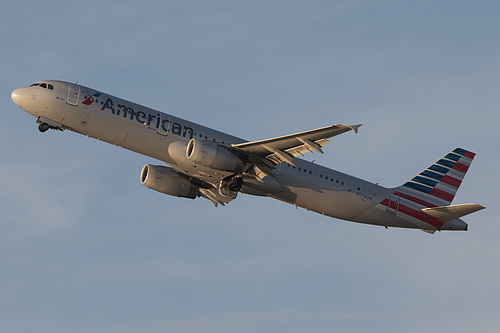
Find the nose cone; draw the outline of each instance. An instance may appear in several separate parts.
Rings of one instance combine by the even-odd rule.
[[[22,88],[21,88],[14,90],[11,94],[11,98],[16,105],[20,107],[22,107],[23,102],[25,97],[23,96],[25,95],[23,91],[24,89]]]

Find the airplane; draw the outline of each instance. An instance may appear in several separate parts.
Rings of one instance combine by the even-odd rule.
[[[361,124],[349,125],[337,124],[293,134],[255,141],[248,141],[105,93],[76,83],[52,80],[47,80],[14,90],[11,94],[12,101],[23,110],[36,117],[39,131],[43,133],[50,129],[72,131],[154,158],[166,164],[162,165],[145,164],[140,174],[140,181],[146,187],[168,195],[192,199],[203,197],[211,201],[215,206],[224,205],[235,199],[239,193],[271,197],[326,216],[353,222],[389,227],[419,229],[430,233],[447,230],[467,230],[469,225],[459,218],[485,208],[478,204],[451,204],[458,189],[475,156],[473,152],[460,148],[456,148],[402,185],[394,188],[387,188],[305,160],[298,157],[310,152],[324,153],[323,148],[332,137],[351,131],[357,133]]]

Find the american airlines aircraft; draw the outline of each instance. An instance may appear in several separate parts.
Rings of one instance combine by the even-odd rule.
[[[450,205],[475,155],[471,152],[460,148],[455,149],[401,186],[394,188],[386,188],[296,157],[312,151],[323,153],[322,147],[330,142],[326,139],[351,131],[357,132],[360,125],[334,125],[284,136],[250,142],[165,113],[160,112],[81,85],[66,82],[49,80],[39,82],[13,91],[11,97],[15,104],[36,118],[41,133],[50,130],[69,130],[116,145],[159,160],[169,165],[145,165],[140,175],[141,184],[164,194],[186,198],[204,197],[217,205],[223,205],[235,199],[239,192],[254,195],[271,197],[328,216],[349,221],[388,227],[417,228],[433,234],[437,230],[467,230],[467,224],[459,218],[485,208],[477,204]]]

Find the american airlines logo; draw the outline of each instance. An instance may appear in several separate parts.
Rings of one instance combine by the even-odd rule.
[[[102,93],[95,93],[95,94],[90,97],[89,97],[84,101],[81,103],[86,105],[90,105],[95,101],[94,97],[96,97],[96,98],[102,95],[100,94]]]
[[[108,110],[114,115],[134,120],[151,128],[155,128],[159,134],[166,135],[169,133],[179,136],[193,138],[194,134],[193,128],[184,125],[184,126],[176,122],[171,122],[168,116],[161,113],[153,114],[143,111],[134,109],[125,105],[119,104],[115,105],[111,98],[107,98],[102,107],[101,106],[101,111]],[[93,97],[89,97],[83,104],[90,105],[94,101]],[[96,93],[93,96],[98,97]],[[89,104],[85,103],[89,100]],[[102,94],[98,93],[99,97]]]

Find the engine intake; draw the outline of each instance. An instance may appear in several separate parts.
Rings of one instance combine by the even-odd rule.
[[[162,193],[174,196],[195,199],[199,193],[199,188],[193,184],[187,179],[177,173],[168,167],[147,164],[143,167],[140,178],[142,185]]]
[[[191,139],[187,145],[186,150],[186,159],[192,163],[201,165],[205,167],[223,171],[238,172],[236,173],[242,172],[245,168],[245,162],[229,150],[221,146],[214,142]]]

